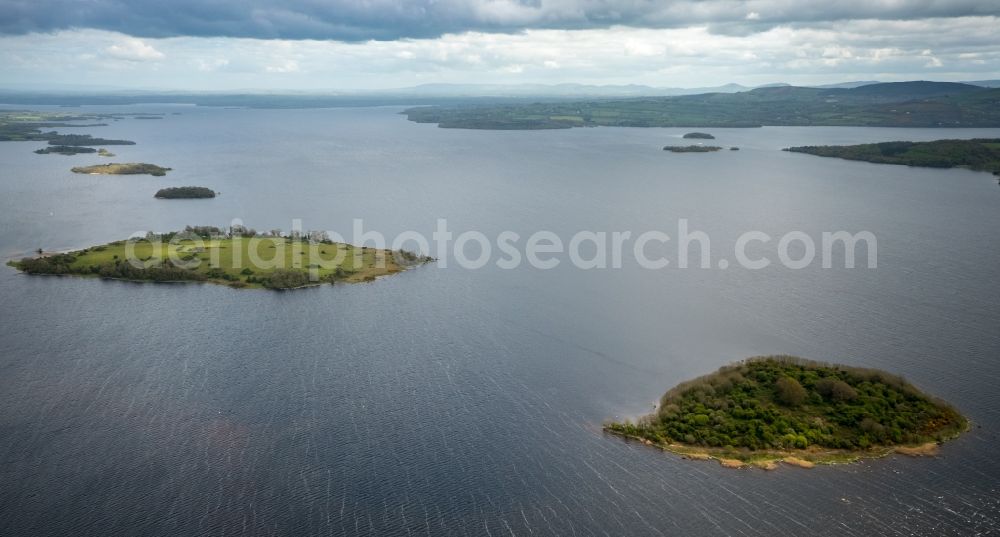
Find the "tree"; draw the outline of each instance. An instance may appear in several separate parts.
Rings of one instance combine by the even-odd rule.
[[[850,401],[857,397],[857,393],[855,389],[845,382],[839,379],[829,378],[820,379],[816,384],[816,391],[824,397],[836,402]]]
[[[807,392],[798,381],[793,378],[786,376],[781,376],[775,383],[775,390],[779,401],[788,406],[799,406],[804,402],[807,396]]]

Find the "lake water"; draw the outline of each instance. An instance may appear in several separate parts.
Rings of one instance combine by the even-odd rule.
[[[168,112],[164,120],[128,119],[77,132],[136,140],[136,146],[112,147],[116,162],[149,162],[174,168],[166,177],[74,175],[69,167],[106,161],[94,156],[34,155],[39,143],[0,143],[0,254],[7,258],[35,250],[76,248],[126,237],[137,230],[174,230],[188,224],[228,225],[235,217],[258,229],[289,228],[297,217],[305,228],[350,232],[354,217],[390,237],[410,228],[429,235],[440,217],[454,230],[553,232],[675,230],[679,217],[708,234],[721,255],[743,231],[760,230],[778,237],[790,231],[870,231],[878,237],[878,269],[659,269],[578,270],[565,261],[553,270],[427,266],[370,284],[282,292],[240,291],[209,285],[157,285],[21,275],[4,266],[0,273],[0,535],[696,535],[970,535],[1000,531],[1000,460],[996,456],[1000,418],[1000,188],[990,174],[849,162],[778,151],[789,145],[1000,136],[1000,129],[962,130],[843,128],[712,129],[720,144],[742,150],[680,155],[662,152],[686,130],[608,128],[521,132],[450,130],[407,122],[398,109],[242,110],[163,105],[115,109],[133,112]],[[952,402],[974,421],[974,429],[931,459],[890,458],[847,466],[772,471],[725,469],[714,463],[691,461],[601,434],[601,421],[643,414],[667,387],[744,357],[775,352],[887,369]],[[215,200],[163,201],[151,197],[158,188],[194,184],[222,191]]]

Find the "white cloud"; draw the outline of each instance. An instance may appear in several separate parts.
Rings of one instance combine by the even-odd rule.
[[[639,28],[664,29],[698,25],[728,26],[725,33],[748,33],[782,25],[820,24],[861,19],[889,21],[1000,15],[1000,4],[990,0],[553,0],[219,0],[205,1],[117,0],[0,0],[0,34],[16,35],[34,31],[47,32],[74,29],[98,29],[147,38],[163,36],[205,36],[270,39],[313,39],[361,42],[371,39],[433,38],[472,31],[511,33],[533,30],[604,29],[617,25]]]
[[[773,82],[816,84],[859,79],[897,80],[928,79],[968,80],[1000,78],[1000,44],[994,36],[1000,17],[970,17],[907,21],[865,20],[807,26],[780,26],[747,35],[715,34],[706,26],[665,29],[610,28],[585,30],[532,30],[511,34],[472,32],[445,35],[439,38],[351,43],[308,40],[298,41],[184,37],[138,40],[110,32],[82,30],[0,37],[0,85],[104,82],[112,70],[129,67],[127,83],[134,87],[176,89],[368,89],[400,87],[431,82],[644,84],[656,86],[702,86],[736,82],[749,85]],[[65,56],[66,50],[105,51],[96,57]],[[134,58],[127,61],[107,62],[107,57]]]
[[[198,71],[205,72],[212,72],[226,67],[230,63],[228,59],[224,58],[202,59],[200,58],[195,60],[195,64],[197,67]]]
[[[162,59],[166,56],[152,46],[139,39],[125,36],[122,36],[120,41],[107,47],[105,51],[108,56],[122,60],[135,62],[154,61]]]
[[[288,73],[297,72],[301,69],[299,63],[295,60],[282,60],[277,63],[265,66],[265,71],[271,73]]]

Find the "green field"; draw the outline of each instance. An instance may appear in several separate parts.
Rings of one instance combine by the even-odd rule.
[[[45,255],[9,263],[25,273],[87,276],[138,281],[201,281],[241,288],[291,288],[328,283],[342,282],[351,283],[371,281],[381,276],[397,273],[407,268],[431,260],[408,252],[382,250],[326,241],[322,242],[276,237],[181,238],[174,236],[164,240],[142,240],[119,241],[74,252]]]

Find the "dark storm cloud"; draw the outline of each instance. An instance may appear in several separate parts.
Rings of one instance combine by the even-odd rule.
[[[352,41],[434,37],[463,31],[514,32],[527,29],[584,29],[620,25],[649,28],[665,28],[707,23],[722,32],[736,34],[764,30],[777,24],[806,23],[852,19],[889,19],[898,20],[1000,14],[1000,2],[976,0],[850,0],[846,1],[784,0],[339,0],[0,0],[0,34],[20,34],[78,28],[109,30],[140,37],[203,36],[299,39],[326,39]]]

